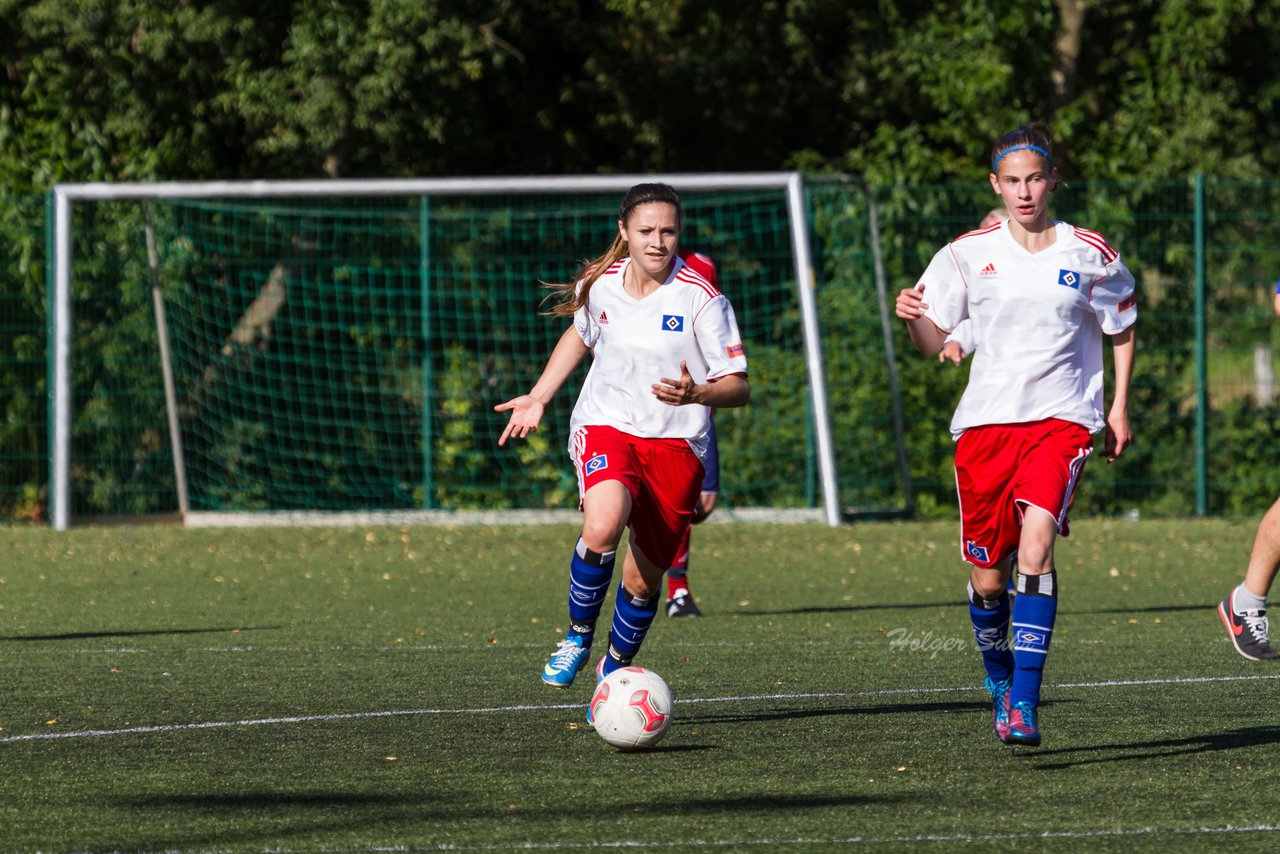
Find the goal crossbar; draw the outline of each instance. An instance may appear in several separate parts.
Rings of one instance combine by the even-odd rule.
[[[140,201],[179,198],[203,199],[216,198],[299,198],[354,194],[366,196],[467,196],[509,193],[568,192],[593,193],[622,192],[641,182],[665,182],[687,192],[733,190],[778,190],[785,193],[791,231],[798,304],[800,311],[825,523],[835,527],[841,520],[834,446],[823,367],[803,179],[799,172],[763,172],[759,173],[704,173],[416,179],[363,179],[303,181],[242,181],[58,184],[53,189],[53,258],[51,359],[53,378],[51,400],[50,520],[55,530],[67,530],[71,521],[72,390],[71,386],[72,316],[72,205],[78,201]],[[167,400],[172,419],[175,401]]]

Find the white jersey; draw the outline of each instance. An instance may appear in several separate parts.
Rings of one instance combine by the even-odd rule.
[[[1031,254],[1013,238],[1007,222],[968,233],[939,250],[921,278],[928,318],[943,331],[951,332],[969,318],[974,354],[968,385],[953,416],[951,431],[956,438],[966,429],[984,425],[1021,423],[1057,418],[1082,425],[1093,433],[1105,427],[1102,336],[1120,333],[1137,321],[1133,276],[1100,234],[1057,221],[1055,244]]]
[[[699,405],[671,406],[655,398],[651,387],[663,378],[679,379],[682,359],[695,382],[702,383],[732,374],[747,374],[747,363],[732,304],[709,281],[677,257],[667,281],[655,291],[640,301],[625,293],[624,275],[632,260],[628,256],[615,263],[592,285],[587,305],[575,312],[573,324],[595,357],[572,414],[570,428],[571,438],[582,426],[605,425],[642,438],[685,438],[700,458],[704,456],[710,424],[710,408]]]
[[[944,339],[944,344],[953,342],[959,345],[964,356],[971,355],[975,350],[977,345],[973,333],[971,321],[965,320],[956,326]]]

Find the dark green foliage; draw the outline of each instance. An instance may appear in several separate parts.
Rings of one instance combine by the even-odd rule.
[[[1060,196],[1061,216],[1105,232],[1139,275],[1143,309],[1133,413],[1139,442],[1119,466],[1093,465],[1081,502],[1106,513],[1134,505],[1185,511],[1196,398],[1193,229],[1187,175],[1207,173],[1208,399],[1216,411],[1252,393],[1245,374],[1255,346],[1280,344],[1267,300],[1280,260],[1276,221],[1277,171],[1280,5],[1270,0],[1084,2],[1080,29],[1073,36],[1058,3],[801,0],[576,3],[564,0],[392,2],[185,3],[43,0],[5,5],[0,13],[0,169],[7,198],[0,220],[4,336],[0,337],[0,515],[39,518],[46,498],[45,257],[41,193],[58,181],[273,178],[802,169],[862,175],[877,186],[890,295],[917,275],[937,247],[975,222],[991,199],[983,182],[992,138],[1027,119],[1044,122],[1058,142],[1057,161],[1070,185]],[[174,505],[137,208],[112,206],[77,223],[76,449],[77,512],[152,512]],[[370,488],[389,502],[431,506],[484,503],[478,495],[451,498],[450,477],[525,488],[540,506],[572,501],[563,467],[546,466],[564,438],[550,433],[527,458],[486,459],[492,405],[520,387],[559,329],[533,320],[540,332],[512,352],[509,330],[492,329],[492,352],[427,358],[412,342],[413,325],[311,332],[300,348],[343,342],[384,353],[358,370],[368,388],[352,406],[399,407],[416,419],[423,395],[439,398],[424,429],[436,431],[446,458],[385,471],[379,461],[390,439],[361,428],[339,438],[361,456]],[[863,207],[819,188],[811,193],[819,301],[845,503],[851,509],[899,504],[882,349]],[[707,222],[685,240],[715,253],[749,333],[758,409],[723,414],[722,428],[747,487],[730,501],[809,505],[818,496],[799,342],[765,323],[781,320],[749,302],[761,287],[793,292],[791,275],[738,263],[725,226]],[[965,373],[915,359],[899,329],[894,334],[917,510],[947,513],[952,500],[945,424]],[[527,227],[496,211],[466,236],[431,247],[432,263],[478,290],[451,294],[458,311],[478,318],[495,275],[560,281],[598,247],[539,233],[549,264],[518,258],[484,270],[494,234]],[[212,419],[231,419],[213,454],[226,462],[210,504],[254,504],[274,490],[311,505],[312,487],[283,476],[269,489],[244,477],[263,462],[251,449],[267,427],[224,410]],[[1232,483],[1249,479],[1231,465],[1215,471],[1210,506],[1225,510]],[[331,477],[334,461],[324,456],[296,461],[299,478],[314,485]],[[337,286],[381,273],[336,264],[324,274]],[[777,435],[783,454],[755,449],[762,430]],[[1178,448],[1165,459],[1146,442],[1150,435]],[[112,435],[102,425],[122,420],[146,426]],[[302,351],[249,360],[252,372]],[[967,181],[941,190],[922,181]],[[291,429],[285,413],[267,432]],[[444,313],[437,332],[459,321]]]

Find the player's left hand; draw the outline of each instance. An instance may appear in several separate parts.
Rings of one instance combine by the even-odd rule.
[[[651,386],[654,396],[663,403],[674,406],[680,406],[698,402],[698,388],[687,368],[687,361],[681,360],[681,376],[677,379],[661,378],[659,382]]]
[[[938,355],[940,362],[950,361],[956,365],[960,365],[966,355],[958,342],[954,341],[948,341],[943,346]]]
[[[1104,451],[1107,457],[1107,462],[1111,463],[1121,456],[1125,449],[1133,443],[1133,436],[1126,411],[1113,409],[1108,416],[1105,434]]]

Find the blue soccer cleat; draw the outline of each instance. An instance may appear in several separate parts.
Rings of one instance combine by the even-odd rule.
[[[1002,742],[1006,740],[1009,728],[1009,717],[1008,696],[1011,685],[1011,678],[997,681],[987,676],[984,685],[990,696],[992,704],[993,725],[996,735]]]
[[[578,672],[587,666],[590,655],[589,647],[583,645],[583,638],[579,636],[570,636],[558,644],[542,672],[542,680],[553,687],[564,688],[571,686]]]
[[[1007,744],[1014,744],[1030,746],[1038,746],[1041,742],[1037,719],[1036,708],[1031,702],[1021,701],[1012,705],[1009,711],[1008,730],[1003,740]]]

